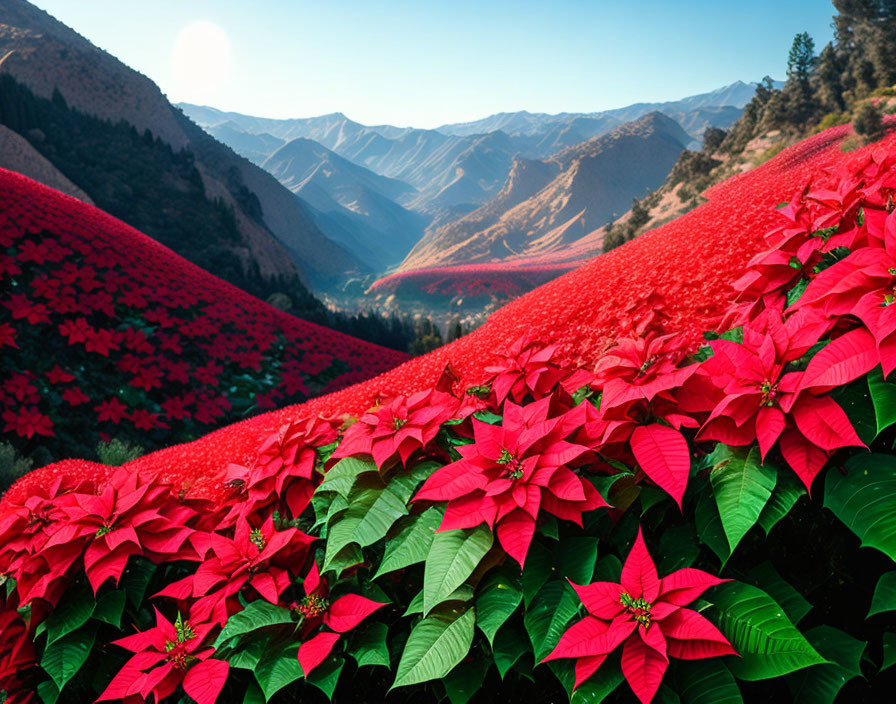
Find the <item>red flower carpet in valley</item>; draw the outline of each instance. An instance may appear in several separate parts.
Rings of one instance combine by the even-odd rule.
[[[693,701],[796,700],[832,702],[840,692],[881,693],[879,674],[896,664],[896,635],[877,614],[896,610],[896,456],[896,384],[886,379],[896,359],[896,133],[850,153],[841,151],[846,125],[807,138],[762,166],[710,189],[707,204],[509,303],[469,336],[354,386],[223,428],[196,441],[159,450],[117,468],[71,459],[35,470],[16,483],[0,503],[0,690],[11,701],[147,701],[187,695],[195,701],[290,701],[307,695],[341,700],[406,688],[408,702],[447,698],[456,704],[505,686],[537,701],[555,701],[563,689],[572,701]],[[75,320],[62,333],[110,354],[118,338]],[[11,301],[14,318],[38,326],[49,312],[27,297]],[[30,409],[14,426],[37,435],[49,429]],[[44,375],[68,384],[75,372],[53,367]],[[34,393],[24,378],[10,392],[20,401]],[[253,308],[228,320],[251,331]],[[72,206],[42,189],[45,207]],[[152,388],[153,364],[136,375]],[[53,262],[54,246],[36,256]],[[23,205],[21,218],[39,217]]]

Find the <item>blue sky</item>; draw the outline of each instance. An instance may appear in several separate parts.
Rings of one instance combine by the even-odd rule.
[[[267,117],[304,117],[339,111],[362,123],[425,127],[476,119],[499,111],[595,111],[643,101],[670,100],[710,90],[740,79],[784,78],[788,48],[796,32],[809,31],[819,50],[831,37],[832,5],[824,0],[753,0],[748,3],[672,0],[553,0],[458,0],[454,2],[370,0],[150,0],[36,0],[36,4],[130,66],[152,78],[172,101],[187,101]]]

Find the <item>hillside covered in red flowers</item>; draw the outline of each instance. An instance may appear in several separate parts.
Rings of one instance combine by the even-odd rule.
[[[495,693],[533,701],[608,702],[880,701],[896,659],[892,621],[896,550],[896,264],[896,133],[850,153],[840,147],[848,128],[835,128],[804,141],[759,169],[711,190],[708,204],[509,304],[473,335],[348,389],[251,419],[113,468],[77,460],[57,463],[25,476],[0,502],[0,689],[10,702],[45,701],[166,701],[183,693],[198,703],[376,698],[401,687],[405,701],[494,701]]]
[[[454,343],[406,363],[374,379],[300,405],[284,408],[221,430],[188,445],[166,449],[135,460],[131,469],[158,472],[169,481],[209,487],[219,482],[228,463],[248,462],[260,439],[290,420],[323,415],[360,414],[378,399],[432,388],[442,379],[451,379],[458,389],[481,383],[490,364],[522,336],[557,345],[563,358],[582,366],[591,366],[618,336],[629,333],[638,316],[651,309],[666,316],[668,329],[679,331],[693,348],[701,344],[703,331],[717,327],[731,299],[734,279],[763,244],[763,234],[780,222],[776,208],[834,164],[857,163],[868,157],[870,146],[844,155],[839,146],[850,127],[834,127],[789,148],[759,168],[718,185],[707,192],[708,202],[679,218],[519,298],[493,314],[484,326]],[[18,497],[49,476],[67,471],[65,463],[34,472],[12,490]],[[891,134],[881,144],[896,142]],[[94,464],[93,472],[108,471]]]
[[[90,451],[100,438],[117,437],[149,448],[194,438],[213,428],[265,410],[344,388],[384,371],[407,359],[407,355],[372,345],[283,313],[200,269],[153,240],[103,212],[11,172],[0,170],[0,272],[4,293],[0,302],[0,407],[0,437],[26,452],[40,443],[54,454]]]

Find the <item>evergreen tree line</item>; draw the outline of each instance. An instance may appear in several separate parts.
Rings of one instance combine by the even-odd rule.
[[[807,32],[795,36],[787,58],[787,79],[782,89],[775,88],[771,78],[765,77],[741,117],[733,126],[720,148],[727,152],[739,153],[754,136],[776,129],[804,133],[814,127],[823,128],[853,120],[857,133],[873,138],[880,129],[879,109],[865,99],[890,92],[896,81],[896,0],[832,0],[838,15],[833,18],[834,38],[816,55],[814,41]]]
[[[372,312],[354,315],[331,311],[309,291],[298,276],[263,277],[255,260],[244,261],[235,251],[243,245],[232,208],[218,198],[208,198],[192,150],[176,150],[147,130],[141,135],[134,126],[122,120],[116,124],[70,108],[57,88],[49,100],[38,97],[9,75],[0,75],[0,123],[28,140],[30,144],[70,180],[88,194],[98,207],[145,233],[202,268],[261,299],[278,298],[280,307],[296,316],[392,349],[411,351],[412,343],[425,336],[415,321],[394,315],[388,318]],[[227,187],[248,215],[261,221],[262,213],[257,197],[242,182],[237,170],[230,170]]]

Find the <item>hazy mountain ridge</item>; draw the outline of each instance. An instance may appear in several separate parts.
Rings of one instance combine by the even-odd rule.
[[[404,182],[379,175],[344,158],[313,140],[299,137],[286,143],[264,161],[263,167],[289,189],[301,197],[317,211],[317,222],[329,236],[347,247],[374,270],[382,271],[399,263],[418,240],[429,222],[429,218],[403,208],[394,200],[417,193],[413,187]]]
[[[655,188],[661,184],[690,139],[689,135],[673,120],[659,112],[653,112],[635,122],[625,124],[609,133],[565,149],[543,161],[517,159],[498,196],[478,209],[451,223],[430,229],[399,267],[399,271],[458,264],[492,262],[547,254],[574,246],[576,242],[606,223],[614,214],[628,209],[633,194],[640,195],[648,188]]]
[[[496,195],[501,188],[516,157],[543,159],[563,149],[583,142],[658,109],[683,125],[690,136],[689,142],[696,143],[708,124],[727,128],[741,114],[743,105],[752,97],[755,85],[739,81],[714,91],[665,103],[644,103],[596,113],[563,113],[552,115],[525,112],[501,113],[474,122],[443,126],[436,129],[420,129],[389,126],[365,126],[338,113],[309,118],[283,119],[262,118],[183,103],[178,105],[200,125],[210,131],[225,123],[253,134],[267,133],[282,140],[301,136],[318,142],[342,156],[379,174],[404,181],[419,189],[415,196],[400,198],[398,202],[405,207],[430,214],[440,223],[469,212]],[[235,149],[239,142],[231,137]]]

